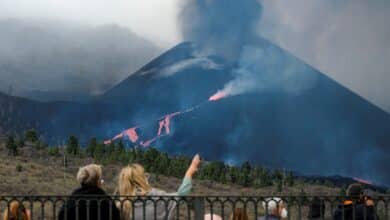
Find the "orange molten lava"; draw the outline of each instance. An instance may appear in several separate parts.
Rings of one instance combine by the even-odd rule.
[[[222,91],[219,91],[213,95],[209,98],[209,101],[216,101],[225,97],[226,97],[227,94],[226,93]]]
[[[177,115],[182,114],[181,112],[174,112],[176,113],[169,114],[164,117],[160,122],[159,120],[159,127],[158,131],[157,136],[160,136],[162,133],[163,129],[165,130],[165,134],[170,134],[170,122],[171,118]]]
[[[355,177],[354,179],[353,177],[354,180],[360,183],[367,185],[372,185],[374,184],[370,181]]]
[[[124,131],[125,135],[127,135],[131,141],[131,142],[136,143],[139,138],[139,137],[136,131],[136,128],[131,128],[129,129]]]
[[[158,130],[155,136],[149,139],[144,139],[138,135],[137,130],[144,126],[139,126],[133,127],[123,131],[111,139],[104,141],[105,146],[106,145],[110,144],[114,141],[121,138],[128,137],[131,142],[135,144],[135,143],[139,143],[141,146],[146,147],[150,146],[154,142],[160,138],[169,135],[171,132],[171,120],[175,117],[179,115],[191,112],[205,104],[209,102],[206,101],[194,106],[186,109],[182,111],[168,114],[158,119]],[[226,92],[218,91],[217,93],[210,97],[208,101],[216,101],[227,96]]]

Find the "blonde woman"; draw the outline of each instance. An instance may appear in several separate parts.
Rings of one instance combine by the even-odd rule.
[[[77,174],[77,180],[80,184],[80,187],[73,191],[72,195],[71,193],[72,198],[66,201],[64,205],[61,209],[59,213],[59,220],[88,219],[98,219],[98,215],[103,220],[107,219],[118,220],[120,219],[120,215],[119,211],[116,207],[115,204],[103,189],[103,185],[102,170],[101,166],[96,164],[91,164],[80,168]]]
[[[172,200],[167,202],[159,201],[154,202],[151,200],[144,202],[140,201],[130,202],[124,196],[186,196],[191,192],[192,186],[192,178],[198,169],[199,165],[201,161],[199,155],[195,155],[190,166],[188,168],[181,185],[178,189],[176,193],[168,193],[162,190],[159,190],[150,186],[144,169],[140,164],[131,164],[121,170],[119,177],[118,191],[121,198],[121,203],[117,205],[121,212],[122,220],[137,219],[147,219],[154,219],[158,220],[167,219],[171,219],[174,217],[175,213],[176,202]]]

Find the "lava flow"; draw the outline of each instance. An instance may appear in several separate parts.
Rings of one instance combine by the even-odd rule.
[[[157,136],[160,136],[162,133],[163,129],[165,130],[165,134],[170,134],[170,122],[171,118],[177,115],[181,114],[181,112],[177,112],[170,114],[166,115],[163,119],[159,121],[159,127]]]
[[[226,93],[222,91],[219,91],[213,95],[209,98],[209,101],[216,101],[226,97],[227,95]]]
[[[165,115],[157,120],[159,124],[157,134],[153,138],[146,140],[141,140],[137,130],[144,126],[138,126],[130,128],[121,132],[111,139],[104,141],[104,145],[110,144],[114,141],[118,139],[128,138],[133,144],[138,144],[144,147],[148,147],[149,146],[158,139],[165,136],[169,135],[171,132],[171,120],[175,117],[179,115],[191,112],[205,104],[209,102],[214,102],[227,96],[225,92],[218,91],[206,101],[187,109],[183,111],[176,112]]]
[[[354,177],[353,179],[358,182],[366,185],[373,185],[373,182],[368,180],[365,180],[360,178]]]

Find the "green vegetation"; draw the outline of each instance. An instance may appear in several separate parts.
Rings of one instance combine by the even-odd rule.
[[[78,140],[75,136],[70,136],[67,143],[66,149],[68,154],[71,155],[75,155],[73,156],[80,155],[81,151],[80,146]]]
[[[38,139],[38,135],[36,131],[34,130],[36,129],[31,129],[25,132],[25,140],[28,141],[33,142],[33,143],[38,141],[39,137]]]
[[[72,136],[68,139],[67,152],[70,156],[87,157],[92,157],[98,162],[104,164],[120,163],[122,165],[126,165],[130,163],[139,163],[143,165],[148,172],[155,173],[161,175],[181,178],[191,161],[191,157],[181,156],[168,156],[167,153],[161,152],[154,148],[127,148],[121,141],[107,145],[99,142],[96,138],[92,138],[85,148],[80,148],[76,137]],[[198,174],[198,178],[202,180],[212,180],[221,183],[229,183],[236,184],[247,187],[264,187],[274,185],[278,187],[278,191],[282,191],[284,186],[293,186],[295,182],[295,178],[291,172],[283,172],[279,170],[270,171],[260,166],[252,166],[248,161],[239,166],[231,166],[219,161],[213,161],[211,162],[205,162]]]
[[[19,162],[16,166],[16,170],[17,172],[21,172],[23,168],[21,164]]]
[[[47,149],[49,155],[52,156],[56,157],[61,156],[60,152],[60,148],[58,147],[50,147],[49,149],[48,147],[48,151]]]
[[[70,136],[64,148],[57,146],[49,146],[42,140],[34,129],[26,131],[23,137],[9,136],[6,145],[9,155],[17,156],[20,148],[26,145],[38,150],[45,152],[47,155],[57,157],[63,156],[64,150],[66,154],[66,161],[62,163],[67,165],[69,160],[76,158],[91,158],[98,163],[106,165],[111,164],[115,164],[123,166],[132,163],[139,163],[143,165],[148,172],[164,176],[181,178],[191,161],[190,157],[178,155],[174,156],[169,156],[166,152],[161,152],[154,148],[126,147],[122,141],[105,145],[93,137],[84,148],[81,146],[76,136]],[[276,170],[272,170],[245,162],[237,166],[228,165],[220,161],[205,161],[198,173],[197,178],[201,180],[211,180],[223,184],[234,184],[246,187],[252,187],[257,188],[274,186],[276,192],[283,192],[285,187],[299,187],[309,182],[295,176],[292,171]],[[327,181],[323,182],[318,180],[314,184],[319,185],[333,186],[331,182]]]
[[[11,155],[16,156],[18,153],[18,147],[13,136],[9,136],[7,140],[6,147],[8,150],[8,154]]]

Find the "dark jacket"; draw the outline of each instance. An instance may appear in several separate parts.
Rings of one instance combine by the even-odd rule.
[[[375,211],[373,206],[368,206],[363,202],[357,202],[353,205],[351,201],[347,201],[343,204],[338,206],[338,207],[335,211],[333,216],[333,220],[376,220],[380,219],[376,215]],[[343,209],[344,211],[344,219],[343,216]],[[355,214],[355,218],[353,218],[354,216]]]
[[[318,198],[314,198],[311,203],[309,208],[308,219],[312,220],[319,219],[323,219],[325,215],[325,202]]]
[[[88,219],[93,220],[97,220],[100,212],[100,220],[120,220],[120,213],[115,204],[107,194],[101,189],[95,186],[83,186],[77,189],[71,194],[73,197],[68,199],[62,207],[59,213],[59,220],[76,220],[76,212],[79,220],[86,220]],[[89,201],[89,209],[86,207]],[[89,211],[89,215],[88,217],[87,213]],[[100,208],[99,205],[99,200],[100,202]],[[109,217],[111,213],[111,218]]]

